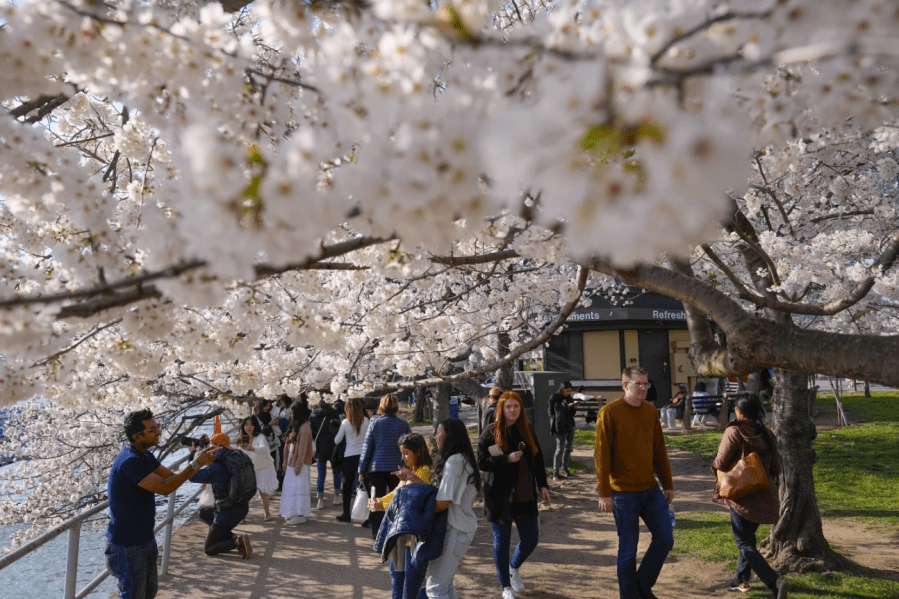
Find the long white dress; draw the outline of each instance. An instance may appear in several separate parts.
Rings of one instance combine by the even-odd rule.
[[[283,484],[280,505],[280,514],[286,518],[297,516],[308,516],[311,512],[310,487],[310,467],[304,464],[299,475],[295,474],[293,467],[287,466]],[[292,461],[293,453],[296,449],[296,444],[292,444],[289,461]]]

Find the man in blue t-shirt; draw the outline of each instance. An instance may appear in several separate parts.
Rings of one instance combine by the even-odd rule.
[[[110,518],[107,534],[106,563],[110,573],[118,579],[119,599],[154,599],[158,586],[157,561],[158,553],[154,534],[155,514],[155,494],[168,495],[174,491],[203,466],[212,463],[217,448],[211,447],[201,452],[184,468],[176,474],[161,464],[148,449],[159,443],[160,426],[154,421],[152,411],[145,409],[127,414],[124,423],[124,431],[129,444],[118,454],[111,467],[108,484],[108,495]]]

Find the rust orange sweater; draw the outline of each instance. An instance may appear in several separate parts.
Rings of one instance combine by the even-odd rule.
[[[673,489],[671,470],[657,409],[650,403],[645,401],[638,407],[631,406],[622,397],[601,408],[597,419],[594,456],[596,467],[598,492],[600,497],[611,497],[612,491],[644,491],[657,484],[656,475],[664,490]]]

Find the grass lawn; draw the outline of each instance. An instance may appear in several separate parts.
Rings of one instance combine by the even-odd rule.
[[[860,525],[895,530],[899,525],[899,392],[874,392],[871,399],[859,394],[844,394],[844,406],[853,425],[845,428],[820,432],[813,444],[818,460],[814,467],[816,494],[824,518],[855,518]],[[735,569],[737,556],[728,515],[702,512],[678,512],[673,555],[693,556],[707,561],[724,562]],[[849,597],[861,599],[896,599],[899,595],[899,583],[870,577],[844,574],[820,575],[809,574],[791,578],[791,597],[806,599],[825,597]],[[666,435],[666,445],[692,452],[710,464],[716,454],[721,437],[720,431],[685,435]],[[821,395],[817,401],[823,412],[835,413],[835,401],[832,395]],[[753,577],[755,590],[742,596],[748,599],[768,598],[770,594]],[[578,430],[576,442],[594,444],[593,430]],[[769,535],[770,526],[761,526],[758,533],[759,540]]]

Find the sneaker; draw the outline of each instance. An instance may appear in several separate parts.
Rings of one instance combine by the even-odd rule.
[[[563,478],[568,478],[567,470],[563,470],[559,472],[559,477],[565,479]]]
[[[301,524],[306,522],[306,517],[298,515],[289,518],[286,520],[286,524],[291,525],[296,525]]]
[[[515,593],[511,587],[507,587],[503,589],[502,598],[503,599],[516,599]]]
[[[558,481],[561,480],[559,473],[554,471],[552,476],[552,480],[554,481]]]
[[[788,580],[780,576],[776,584],[776,589],[772,594],[773,599],[788,599],[789,584]]]
[[[319,497],[317,502],[316,509],[318,510],[325,509],[325,501],[323,497]]]
[[[734,577],[728,584],[729,591],[742,592],[746,592],[750,590],[750,587],[747,581],[742,581]]]
[[[341,514],[336,517],[336,520],[342,522],[351,522],[351,517],[347,515]]]
[[[523,593],[525,590],[525,586],[521,578],[519,569],[510,567],[509,570],[511,582],[511,586],[512,590],[516,593]]]
[[[337,506],[342,506],[342,495],[338,494],[335,493],[335,495],[332,502],[332,505]]]
[[[370,519],[367,519],[361,523],[360,526],[366,528],[371,528],[371,523]]]
[[[563,469],[561,473],[564,478],[570,478],[573,476],[569,471],[568,469]]]

